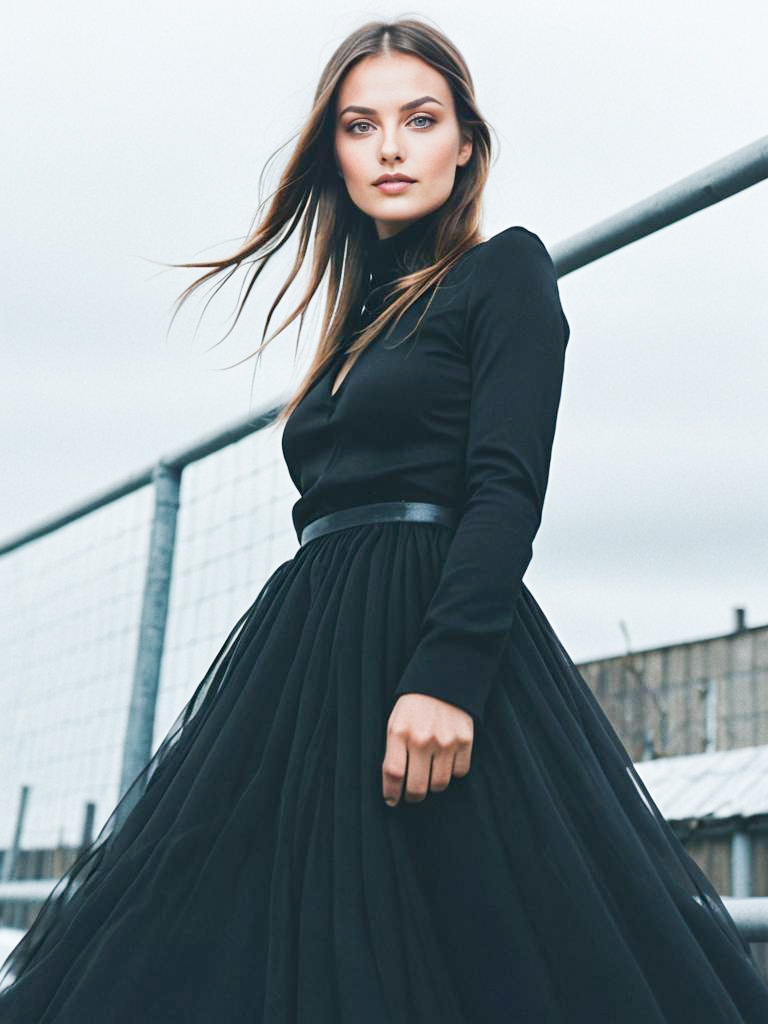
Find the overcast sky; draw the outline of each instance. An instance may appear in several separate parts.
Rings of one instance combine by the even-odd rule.
[[[266,158],[300,128],[324,63],[344,36],[367,19],[412,13],[428,17],[454,40],[470,64],[480,107],[501,143],[486,195],[485,235],[521,223],[551,245],[767,134],[765,48],[768,15],[763,0],[713,4],[695,0],[622,2],[424,3],[417,7],[227,1],[49,2],[6,5],[0,33],[3,176],[0,292],[2,473],[0,539],[6,540],[238,417],[288,395],[317,340],[305,329],[299,365],[294,363],[295,332],[290,328],[271,345],[252,384],[253,362],[221,371],[254,350],[282,272],[269,274],[236,333],[214,350],[238,296],[234,286],[192,339],[203,301],[190,302],[165,340],[173,301],[195,275],[151,262],[176,262],[228,253],[247,232],[258,203],[258,177]],[[748,625],[768,622],[765,435],[768,186],[763,183],[560,280],[571,336],[545,515],[527,581],[577,661],[624,650],[623,619],[635,648],[728,632],[735,604],[746,606]]]

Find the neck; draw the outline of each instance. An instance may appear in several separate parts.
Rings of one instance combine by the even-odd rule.
[[[377,287],[389,283],[398,277],[420,268],[434,259],[434,235],[438,220],[438,211],[433,211],[412,222],[406,227],[394,234],[383,238],[374,238],[368,246],[367,257],[367,268],[372,277],[372,284]]]

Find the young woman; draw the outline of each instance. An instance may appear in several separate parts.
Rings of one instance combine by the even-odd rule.
[[[252,1022],[318,1024],[596,1024],[736,1024],[768,1021],[768,990],[719,896],[660,815],[612,727],[522,580],[542,514],[569,332],[551,259],[537,234],[515,224],[484,240],[478,232],[491,137],[474,100],[471,76],[458,50],[437,31],[415,19],[365,25],[342,43],[324,71],[306,127],[259,229],[232,259],[189,266],[212,268],[183,294],[220,272],[267,259],[301,225],[297,272],[315,229],[310,282],[292,322],[328,275],[326,311],[314,362],[281,419],[284,458],[300,494],[292,513],[300,549],[276,569],[236,625],[174,726],[91,846],[63,879],[5,965],[17,978],[0,998],[2,1024]]]

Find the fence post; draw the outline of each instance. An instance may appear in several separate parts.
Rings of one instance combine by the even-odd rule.
[[[181,469],[161,462],[153,468],[152,476],[155,490],[155,507],[152,527],[132,690],[124,743],[119,797],[124,796],[135,778],[151,757],[156,706],[168,609],[181,478]],[[137,792],[120,812],[116,820],[115,829],[120,826],[141,794]]]
[[[737,898],[749,898],[752,894],[752,877],[751,860],[752,856],[751,835],[743,828],[738,828],[731,834],[731,894]]]
[[[3,861],[3,869],[0,881],[11,881],[15,876],[24,820],[30,788],[28,785],[22,785],[20,791],[20,798],[15,829],[11,847],[7,850],[7,854]]]

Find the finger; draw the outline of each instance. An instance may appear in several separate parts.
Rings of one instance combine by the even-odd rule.
[[[455,751],[453,767],[453,775],[460,777],[467,775],[470,769],[470,765],[472,750],[472,740],[468,741],[459,741]]]
[[[384,800],[393,807],[399,800],[401,795],[403,783],[406,775],[408,752],[407,745],[403,737],[395,733],[388,732],[385,755],[382,765],[382,788]]]
[[[431,748],[426,746],[417,746],[410,742],[408,749],[408,763],[405,784],[405,796],[406,802],[419,802],[424,800],[428,792],[432,753]]]
[[[432,761],[430,791],[437,792],[445,790],[449,784],[452,777],[455,753],[453,747],[434,754]]]

